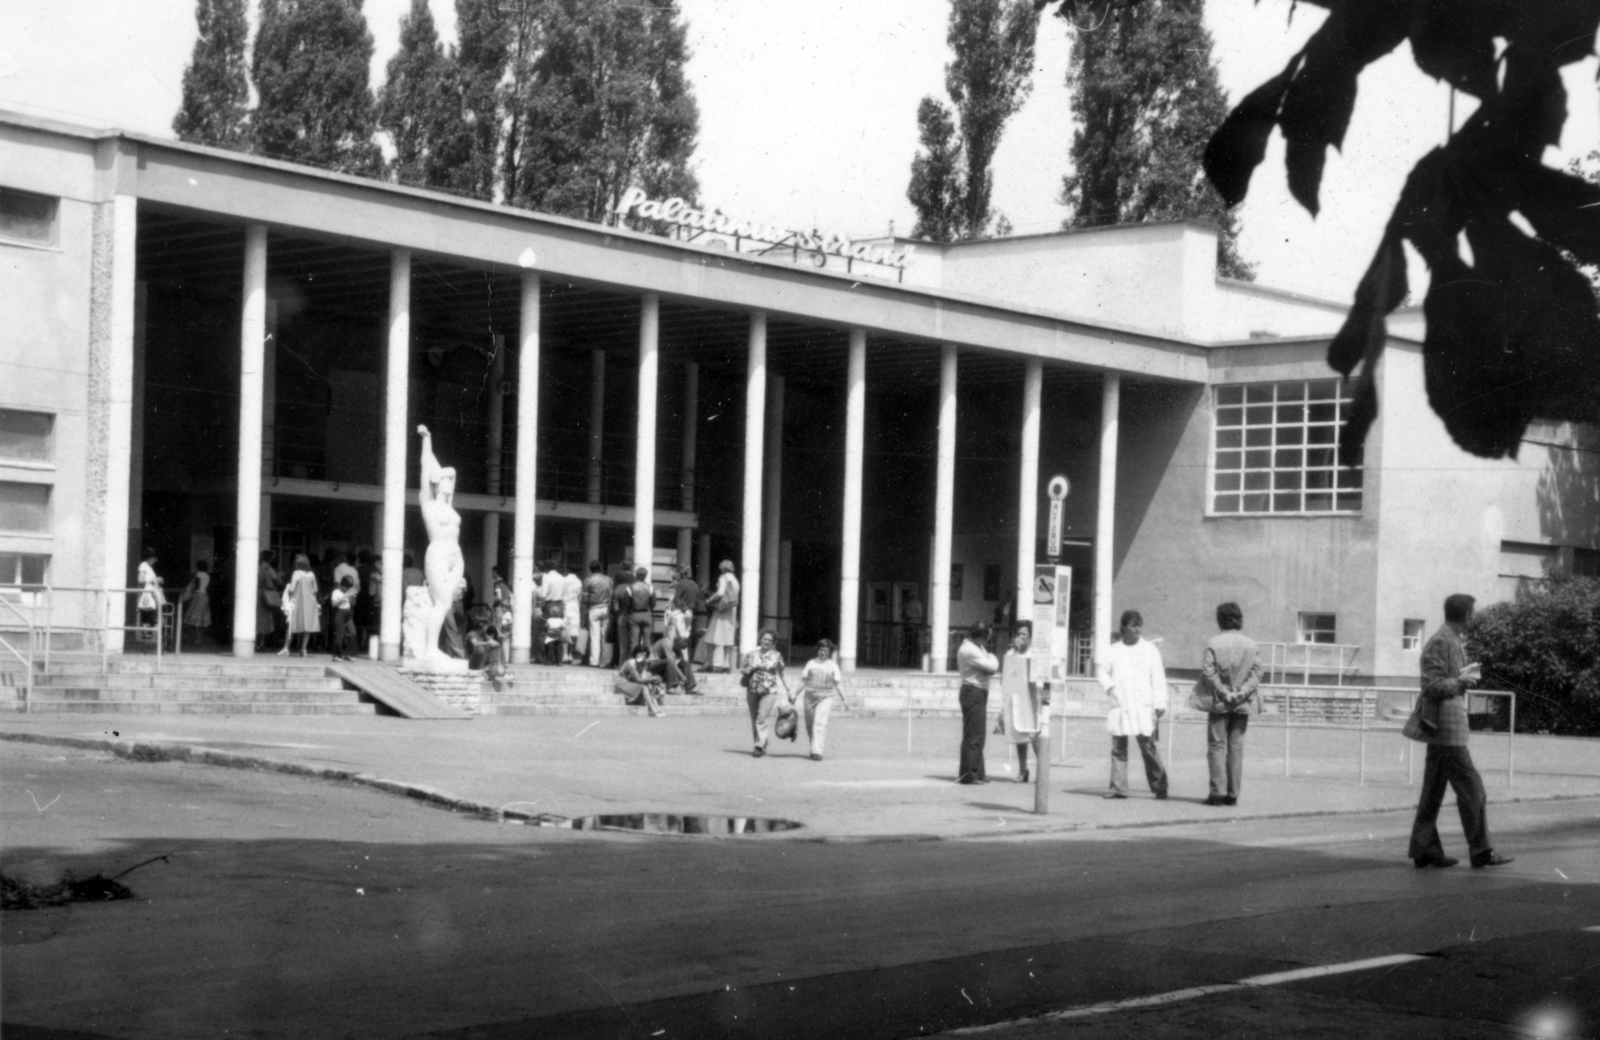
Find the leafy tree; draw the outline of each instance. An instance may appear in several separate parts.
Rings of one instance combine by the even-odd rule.
[[[963,237],[964,221],[961,203],[964,193],[961,144],[956,140],[955,124],[949,109],[931,96],[925,96],[919,104],[917,119],[922,150],[913,158],[911,178],[907,194],[918,215],[911,233],[913,237],[943,242],[957,241]]]
[[[1282,71],[1243,99],[1214,135],[1206,154],[1207,175],[1230,204],[1243,199],[1274,127],[1283,132],[1289,190],[1314,215],[1328,146],[1341,147],[1353,112],[1360,72],[1405,40],[1419,69],[1479,99],[1480,107],[1444,144],[1421,158],[1408,177],[1371,265],[1359,284],[1347,321],[1329,348],[1328,363],[1347,378],[1357,371],[1357,408],[1340,435],[1345,445],[1361,445],[1379,409],[1373,373],[1386,341],[1386,316],[1405,299],[1409,288],[1402,242],[1409,240],[1429,267],[1424,358],[1428,400],[1460,448],[1484,457],[1515,456],[1527,424],[1533,420],[1600,421],[1600,320],[1590,285],[1575,265],[1600,263],[1600,185],[1541,164],[1545,147],[1559,143],[1567,109],[1560,68],[1593,54],[1600,13],[1597,0],[1464,0],[1451,4],[1422,0],[1306,0],[1328,10],[1328,18]]]
[[[1600,581],[1588,578],[1557,578],[1509,603],[1496,604],[1475,615],[1465,634],[1474,655],[1483,665],[1485,689],[1508,689],[1518,694],[1517,718],[1518,730],[1591,735],[1600,734]]]
[[[514,43],[523,37],[531,14],[530,0],[517,0],[513,18],[507,19],[500,0],[456,0],[457,40],[454,56],[461,85],[463,118],[469,129],[470,148],[457,177],[462,190],[485,201],[504,200],[509,194],[502,171],[515,172],[515,145],[507,145],[509,163],[504,168],[496,163],[506,135],[502,110],[502,82],[510,65]]]
[[[1218,247],[1219,271],[1230,278],[1253,279],[1253,270],[1238,251],[1239,219],[1204,178],[1202,161],[1208,139],[1226,115],[1226,102],[1212,57],[1212,39],[1203,24],[1203,0],[1139,0],[1085,4],[1066,0],[1059,12],[1076,26],[1067,78],[1079,124],[1071,146],[1072,171],[1064,177],[1060,201],[1073,211],[1063,226],[1069,228],[1192,218],[1216,223],[1221,229]]]
[[[473,128],[464,109],[462,80],[455,63],[442,49],[426,0],[412,0],[410,12],[401,20],[400,48],[388,64],[386,80],[378,95],[377,120],[380,127],[389,132],[397,152],[393,172],[400,183],[473,192],[475,177],[470,164],[473,152]]]
[[[374,45],[363,14],[361,0],[260,0],[260,17],[251,70],[260,99],[252,121],[254,150],[270,156],[359,175],[376,176],[382,173],[383,158],[372,138],[376,127],[368,73]]]
[[[196,0],[197,36],[189,66],[185,69],[181,106],[173,122],[174,133],[182,140],[231,149],[241,149],[247,141],[249,120],[249,88],[245,59],[248,31],[244,0]]]
[[[671,0],[645,0],[631,5],[590,3],[585,0],[547,0],[536,9],[532,47],[513,105],[519,138],[515,143],[516,177],[511,198],[515,204],[598,222],[616,223],[615,206],[626,188],[637,186],[652,195],[678,195],[694,202],[699,187],[689,165],[698,133],[698,108],[683,69],[688,57],[686,31]]]
[[[1032,0],[952,0],[947,37],[954,59],[945,66],[945,85],[956,115],[933,97],[924,97],[918,108],[919,137],[924,150],[913,159],[912,180],[907,193],[919,215],[914,235],[942,241],[981,237],[988,232],[992,218],[992,164],[1006,121],[1021,109],[1029,94],[1039,13]],[[954,139],[954,126],[959,125],[959,140]]]

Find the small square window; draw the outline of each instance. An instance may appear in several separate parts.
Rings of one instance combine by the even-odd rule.
[[[1336,643],[1336,615],[1331,613],[1311,613],[1303,612],[1298,615],[1298,642],[1303,643],[1332,644]]]
[[[53,416],[49,414],[0,408],[0,461],[17,461],[27,463],[49,463],[53,461]]]
[[[50,556],[41,554],[11,553],[0,553],[0,585],[43,585],[46,580]]]
[[[40,484],[0,481],[0,531],[30,534],[48,534],[50,529],[49,502],[51,487],[47,484]]]
[[[1403,623],[1402,640],[1402,649],[1409,651],[1420,649],[1424,630],[1425,621],[1421,619],[1405,619]]]
[[[57,216],[59,200],[51,196],[0,188],[0,238],[53,247],[57,239]]]

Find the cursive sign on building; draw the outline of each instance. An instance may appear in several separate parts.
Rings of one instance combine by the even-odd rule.
[[[911,248],[896,249],[855,241],[838,232],[800,231],[741,220],[720,212],[697,209],[682,198],[652,199],[640,188],[627,189],[614,211],[620,216],[656,220],[701,233],[708,233],[756,243],[765,243],[772,248],[788,248],[900,269],[904,270],[910,257]]]

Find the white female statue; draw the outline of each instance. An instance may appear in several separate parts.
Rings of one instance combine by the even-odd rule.
[[[429,541],[424,560],[424,572],[431,602],[426,621],[424,651],[415,658],[421,667],[433,670],[458,670],[466,668],[466,662],[450,657],[439,649],[439,639],[446,618],[464,582],[464,562],[459,543],[461,519],[452,504],[457,474],[453,467],[441,467],[433,452],[430,432],[425,425],[419,425],[417,431],[422,438],[419,492],[420,510]]]

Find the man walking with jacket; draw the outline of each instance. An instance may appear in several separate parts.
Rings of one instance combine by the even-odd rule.
[[[1408,853],[1417,868],[1455,866],[1459,860],[1445,855],[1436,825],[1446,786],[1453,788],[1473,868],[1511,863],[1513,857],[1495,854],[1487,830],[1485,789],[1468,750],[1467,690],[1480,679],[1480,665],[1467,662],[1460,635],[1471,618],[1475,601],[1470,595],[1454,594],[1444,601],[1445,624],[1428,641],[1421,658],[1421,695],[1402,732],[1407,737],[1427,744],[1425,770]]]

